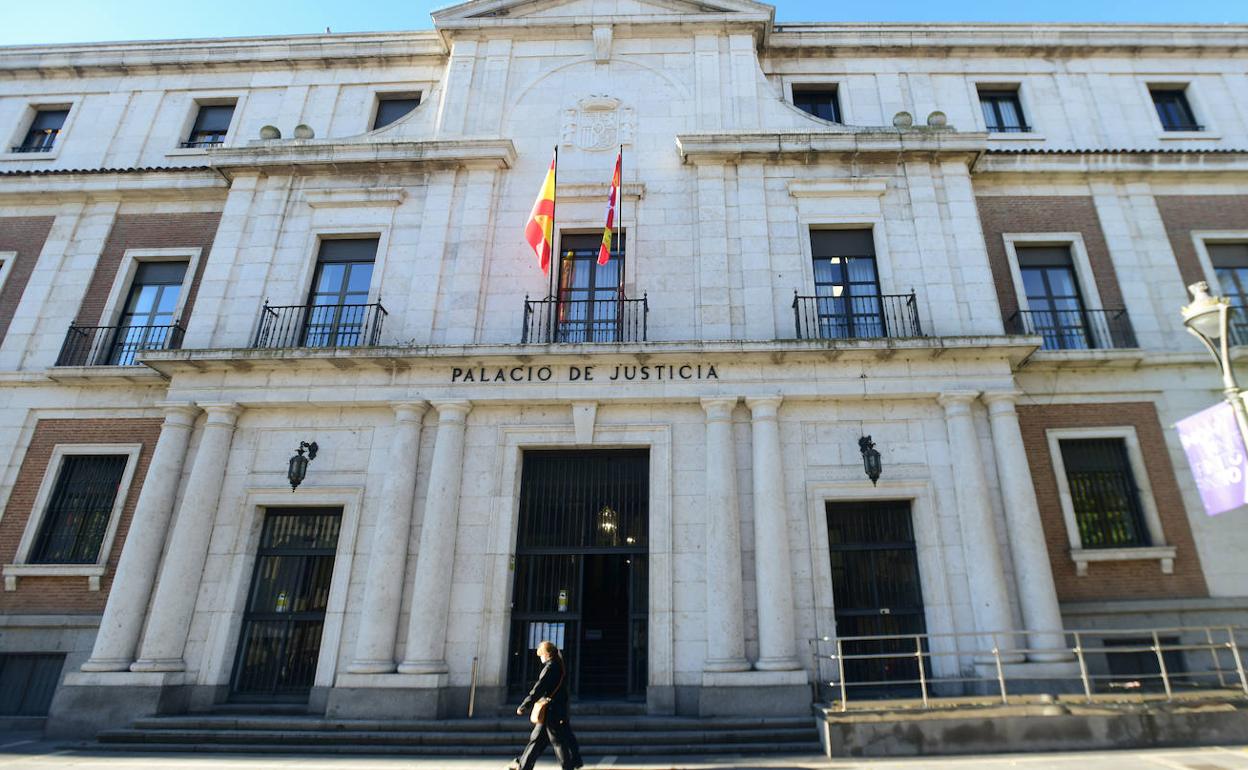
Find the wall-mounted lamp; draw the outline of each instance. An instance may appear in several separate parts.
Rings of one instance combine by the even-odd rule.
[[[881,454],[877,451],[870,435],[860,437],[859,441],[859,445],[863,460],[865,473],[875,486],[877,483],[882,471]]]
[[[310,461],[315,459],[319,448],[317,442],[300,442],[299,448],[296,450],[296,454],[290,458],[288,466],[288,479],[293,492],[306,477],[307,468]],[[303,454],[307,450],[307,455]]]

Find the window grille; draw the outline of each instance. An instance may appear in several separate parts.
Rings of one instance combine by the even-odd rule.
[[[121,481],[128,459],[127,455],[67,455],[63,459],[54,488],[28,561],[33,564],[95,564],[107,529]]]
[[[1118,438],[1060,440],[1060,447],[1082,545],[1084,549],[1139,547],[1151,545],[1144,519],[1138,489],[1123,440]]]

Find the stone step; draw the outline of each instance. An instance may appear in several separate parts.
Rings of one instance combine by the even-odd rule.
[[[148,731],[167,730],[266,730],[299,731],[442,732],[468,733],[481,732],[527,733],[532,727],[527,720],[513,715],[504,719],[394,720],[350,720],[308,716],[292,716],[189,714],[185,715],[148,717],[136,720],[130,728]],[[573,716],[573,726],[579,732],[596,730],[618,732],[735,730],[746,731],[765,729],[805,729],[815,732],[814,717],[776,717],[772,718],[726,717],[713,718],[642,716],[633,717]]]
[[[126,728],[101,732],[96,738],[102,743],[221,744],[241,746],[266,745],[302,745],[363,744],[383,746],[440,746],[449,749],[467,745],[490,746],[513,746],[524,741],[525,733],[516,731],[498,732],[455,732],[433,731],[410,732],[390,731],[316,731],[177,729],[146,730]],[[666,746],[763,744],[768,746],[788,743],[815,742],[817,737],[814,727],[809,724],[801,728],[740,730],[618,731],[577,730],[578,741],[586,745],[624,747],[640,745]]]
[[[168,743],[108,743],[94,744],[90,747],[95,750],[126,752],[220,754],[311,754],[410,755],[455,757],[472,756],[510,758],[518,754],[523,745],[522,740],[506,747],[499,745],[460,745],[456,747],[425,745],[329,744],[265,744],[245,745],[210,743],[198,744]],[[808,757],[821,754],[820,744],[813,740],[781,743],[686,744],[665,745],[635,744],[623,750],[621,746],[582,743],[582,754],[587,757],[620,756],[660,756],[675,755],[688,756],[791,755]]]

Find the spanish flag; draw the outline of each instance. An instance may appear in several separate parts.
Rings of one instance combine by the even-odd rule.
[[[555,209],[555,185],[557,154],[557,148],[525,228],[525,238],[538,258],[541,270],[545,274],[549,271],[553,245],[553,228]]]
[[[612,230],[614,225],[615,213],[620,197],[622,154],[622,147],[617,155],[613,177],[610,187],[608,207],[604,232],[597,260],[597,265],[606,265],[610,258],[612,242]]]

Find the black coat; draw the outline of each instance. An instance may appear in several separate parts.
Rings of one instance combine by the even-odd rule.
[[[564,664],[560,656],[554,656],[544,665],[536,683],[520,706],[520,711],[527,711],[539,698],[550,697],[550,702],[547,707],[547,720],[567,720],[569,708],[568,686]]]

